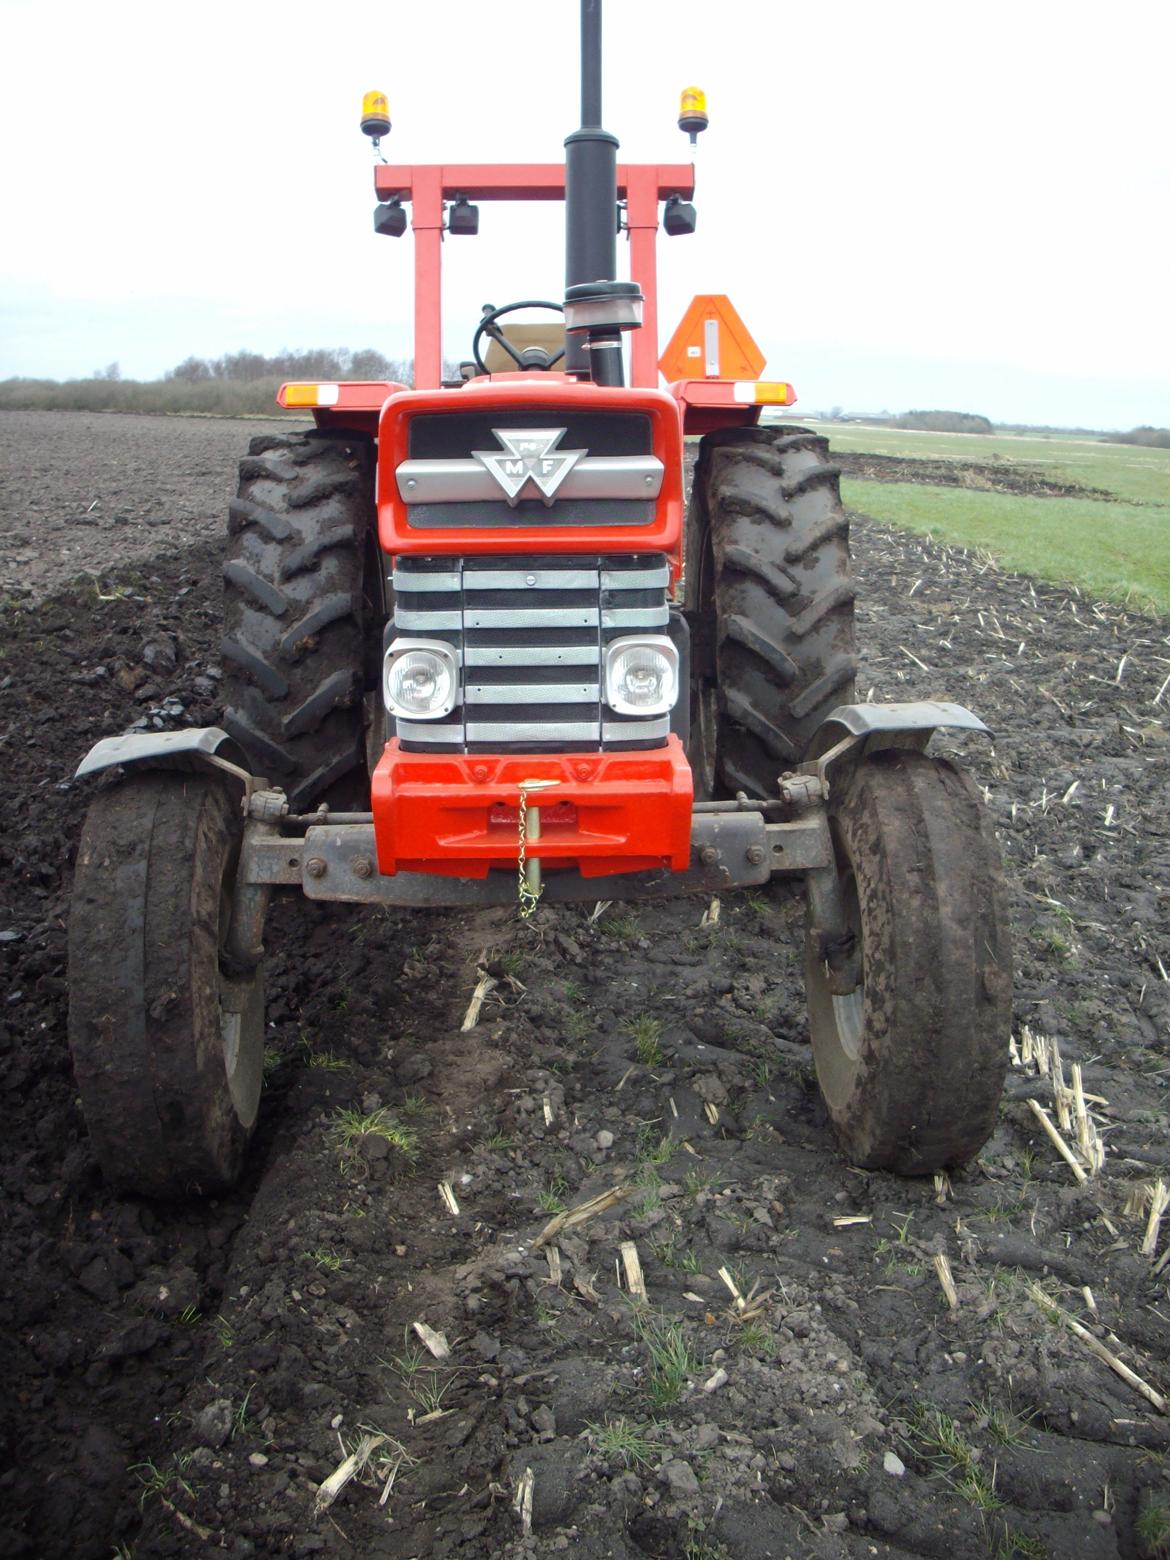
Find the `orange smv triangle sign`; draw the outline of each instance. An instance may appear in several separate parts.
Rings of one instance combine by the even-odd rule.
[[[699,295],[693,299],[659,360],[659,368],[668,382],[699,378],[757,379],[763,371],[765,359],[727,295]]]

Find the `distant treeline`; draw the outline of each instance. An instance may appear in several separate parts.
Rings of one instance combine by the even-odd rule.
[[[320,349],[283,352],[271,357],[245,350],[212,359],[190,357],[163,375],[163,381],[196,384],[214,381],[251,384],[275,379],[279,382],[305,380],[386,380],[409,384],[413,377],[412,361],[393,360],[374,349]]]
[[[1106,442],[1161,448],[1170,448],[1170,429],[1142,426],[1125,433],[1110,434],[1106,436]]]
[[[1109,442],[1170,449],[1170,430],[1148,426],[1139,427],[1127,432],[1104,432],[1099,429],[1080,427],[1071,428],[1045,424],[993,423],[982,415],[940,410],[915,410],[897,415],[889,413],[854,415],[835,407],[826,414],[815,414],[831,421],[843,421],[871,426],[936,432],[981,434],[1004,433],[1033,437],[1053,435],[1064,438],[1077,436]]]
[[[983,415],[941,410],[914,410],[891,418],[890,426],[901,429],[931,431],[950,433],[989,434],[993,432],[993,423]]]
[[[72,410],[239,416],[244,415],[281,415],[274,399],[281,382],[301,380],[386,380],[410,385],[413,381],[413,361],[391,359],[373,349],[315,349],[284,352],[272,357],[243,350],[214,359],[188,358],[157,380],[143,381],[124,379],[116,362],[86,378],[62,381],[16,377],[0,382],[0,409]],[[303,420],[303,409],[295,414]]]

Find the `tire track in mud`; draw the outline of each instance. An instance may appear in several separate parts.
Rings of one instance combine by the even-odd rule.
[[[1105,1174],[1082,1190],[1046,1146],[1026,1104],[1051,1084],[1014,1070],[996,1133],[977,1166],[943,1186],[851,1171],[835,1154],[807,1062],[800,967],[802,907],[784,886],[723,903],[716,925],[699,925],[706,904],[543,908],[531,929],[502,912],[354,915],[341,907],[285,903],[269,922],[269,1086],[247,1185],[215,1207],[162,1210],[108,1196],[97,1177],[75,1104],[64,1039],[64,920],[70,859],[85,793],[66,777],[91,740],[140,718],[166,725],[215,719],[219,627],[216,547],[200,543],[6,613],[1,691],[5,1001],[0,1012],[5,1340],[3,1549],[15,1555],[206,1554],[209,1543],[246,1554],[749,1556],[1140,1554],[1167,1497],[1167,1422],[1030,1303],[1023,1281],[1034,1277],[1082,1317],[1084,1284],[1133,1367],[1163,1389],[1170,1380],[1167,1282],[1140,1253],[1144,1189],[1165,1166],[1169,835],[1165,624],[996,572],[982,559],[857,522],[863,697],[953,697],[995,728],[994,748],[968,743],[967,761],[987,791],[1013,875],[1017,1022],[1059,1037],[1067,1064],[1079,1059],[1110,1149]],[[418,1135],[413,1171],[386,1152],[344,1154],[331,1131],[342,1108],[395,1121]],[[627,1182],[635,1191],[616,1209],[559,1237],[560,1285],[533,1241],[553,1208]],[[388,1437],[328,1512],[314,1516],[316,1490],[366,1428]],[[165,468],[171,423],[102,418],[101,437]],[[500,979],[474,1032],[459,1033],[482,950]],[[636,1242],[650,1299],[640,1312],[617,1282],[621,1241]],[[451,1356],[435,1361],[408,1330],[417,1319],[447,1334]],[[960,1304],[950,1315],[932,1270],[936,1254],[950,1257]],[[224,429],[222,494],[251,429]],[[511,1507],[526,1468],[534,1475],[530,1537]],[[738,1312],[719,1268],[751,1299]],[[442,1204],[438,1182],[450,1182],[461,1213]],[[220,505],[212,483],[191,505]]]

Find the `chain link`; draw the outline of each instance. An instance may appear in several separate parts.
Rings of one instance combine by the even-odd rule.
[[[540,899],[540,892],[534,892],[528,883],[526,869],[527,841],[527,821],[528,799],[526,790],[522,785],[519,790],[518,821],[518,885],[519,911],[521,919],[529,919],[534,912]]]
[[[527,870],[528,818],[528,792],[552,788],[560,783],[555,780],[541,779],[519,784],[518,821],[518,895],[521,919],[529,919],[534,912],[543,893],[543,884],[535,891],[529,884]]]

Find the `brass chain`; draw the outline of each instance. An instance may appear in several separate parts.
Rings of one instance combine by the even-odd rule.
[[[521,919],[528,919],[535,912],[541,894],[532,890],[528,883],[526,874],[528,793],[522,785],[519,790],[518,821],[518,885],[519,911]]]
[[[536,779],[519,783],[518,822],[518,894],[521,919],[529,919],[535,910],[543,892],[543,884],[534,890],[529,883],[527,871],[528,817],[528,792],[552,788],[561,783],[555,780]]]

